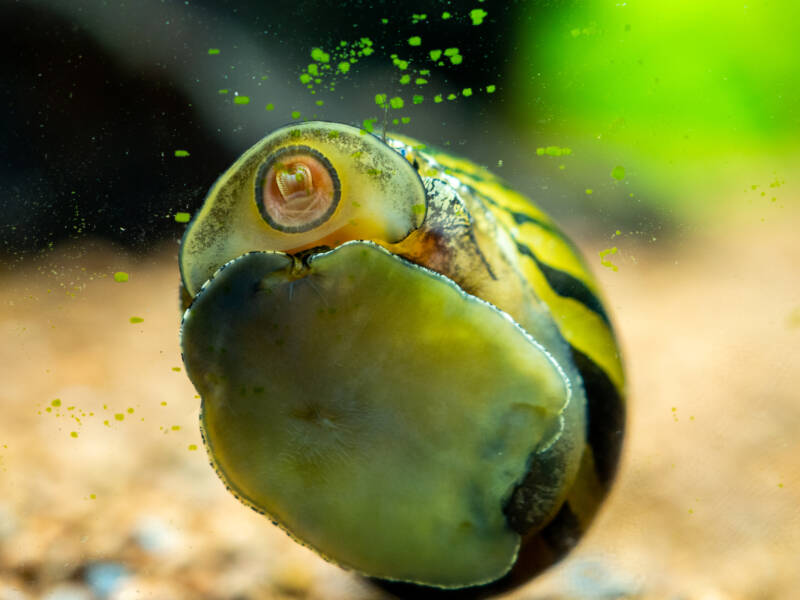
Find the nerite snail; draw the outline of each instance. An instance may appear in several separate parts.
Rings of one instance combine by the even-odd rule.
[[[205,203],[186,231],[180,254],[182,282],[191,303],[183,318],[182,345],[187,372],[202,398],[201,424],[207,449],[218,474],[236,496],[327,559],[370,577],[431,588],[501,589],[524,581],[562,557],[585,531],[608,490],[616,468],[624,429],[624,376],[614,335],[593,279],[573,244],[540,209],[481,167],[393,134],[385,142],[352,126],[309,121],[279,129],[253,146],[212,186]]]

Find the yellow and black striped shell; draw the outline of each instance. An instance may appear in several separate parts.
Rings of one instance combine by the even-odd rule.
[[[614,477],[625,427],[624,377],[617,344],[596,284],[575,246],[539,208],[482,167],[394,134],[382,140],[359,129],[335,123],[309,122],[281,128],[252,147],[215,183],[184,236],[180,256],[183,287],[190,302],[182,323],[182,346],[187,372],[202,398],[201,427],[212,464],[232,493],[327,559],[382,582],[400,595],[442,590],[484,595],[520,584],[555,562],[575,545],[592,520]]]

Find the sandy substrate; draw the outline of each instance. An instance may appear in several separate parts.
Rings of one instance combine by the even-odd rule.
[[[5,272],[0,289],[0,512],[0,599],[267,598],[366,599],[379,596],[355,577],[317,558],[228,494],[208,464],[197,427],[198,399],[182,368],[178,343],[177,276],[173,246],[138,261],[98,246],[87,251],[61,250]],[[595,526],[568,560],[514,594],[513,598],[793,598],[800,587],[800,318],[800,237],[790,222],[766,224],[755,218],[712,231],[696,231],[677,240],[640,244],[632,237],[616,238],[618,272],[600,266],[597,252],[612,242],[589,243],[585,248],[604,286],[626,355],[631,399],[627,443],[617,486]],[[115,271],[130,273],[126,283],[115,282]]]

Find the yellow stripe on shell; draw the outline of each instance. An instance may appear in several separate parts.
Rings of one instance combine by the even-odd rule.
[[[495,216],[509,231],[514,239],[523,243],[531,249],[541,261],[550,266],[565,272],[580,280],[596,295],[598,295],[598,287],[594,278],[588,270],[582,257],[576,253],[574,249],[566,239],[532,223],[518,224],[508,211],[499,206],[488,206]]]
[[[561,296],[554,292],[533,260],[527,257],[522,257],[522,273],[531,285],[538,297],[548,306],[555,321],[567,342],[585,354],[606,372],[623,397],[624,388],[624,376],[616,341],[612,332],[601,316],[576,299]]]

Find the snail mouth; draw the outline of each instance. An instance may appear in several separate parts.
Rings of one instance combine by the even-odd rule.
[[[280,253],[249,253],[229,262],[204,286],[185,315],[181,333],[186,370],[202,397],[201,421],[208,450],[221,478],[245,503],[275,520],[289,533],[330,560],[369,576],[448,588],[484,584],[504,576],[516,559],[521,537],[509,525],[503,510],[514,488],[525,475],[530,456],[553,436],[571,393],[567,378],[552,358],[503,312],[464,292],[449,279],[404,260],[370,242],[350,242],[302,260]]]

